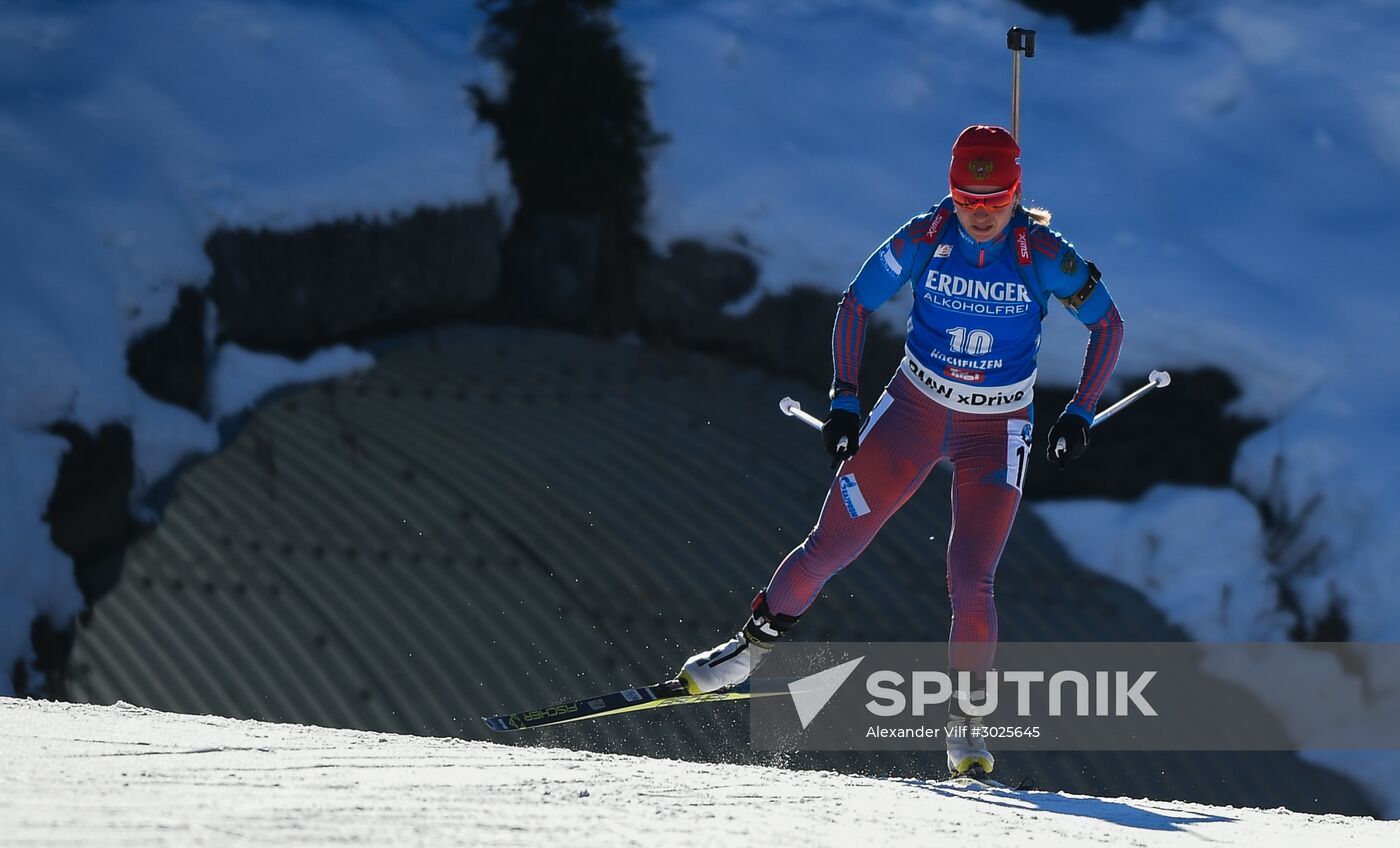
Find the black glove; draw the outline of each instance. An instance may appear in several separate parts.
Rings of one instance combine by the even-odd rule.
[[[1047,459],[1062,469],[1070,462],[1079,458],[1087,449],[1090,439],[1090,424],[1081,416],[1070,411],[1061,414],[1049,433],[1047,441]]]
[[[855,413],[841,409],[832,409],[822,428],[822,434],[827,452],[832,458],[832,468],[835,469],[843,461],[855,455],[859,447],[860,417]],[[846,441],[845,445],[839,444],[844,437]]]

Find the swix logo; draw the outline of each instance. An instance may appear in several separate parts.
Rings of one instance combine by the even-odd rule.
[[[1015,231],[1015,240],[1018,262],[1023,265],[1031,264],[1031,258],[1029,240],[1027,228],[1023,227],[1018,227]]]
[[[936,243],[939,239],[940,234],[949,214],[946,210],[939,210],[926,226],[921,225],[917,221],[908,228],[907,233],[916,243]]]
[[[979,371],[967,370],[950,366],[945,366],[944,373],[947,377],[969,383],[977,383],[982,382],[985,378],[985,372]]]
[[[930,225],[930,234],[936,236],[940,233],[947,219],[949,212],[945,209],[938,211]]]

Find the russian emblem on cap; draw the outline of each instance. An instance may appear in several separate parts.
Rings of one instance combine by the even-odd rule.
[[[969,161],[967,166],[970,173],[979,181],[984,180],[994,171],[994,164],[991,160],[985,159],[974,159]]]

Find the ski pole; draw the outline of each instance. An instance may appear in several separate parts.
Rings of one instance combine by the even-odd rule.
[[[1170,375],[1167,371],[1155,370],[1149,374],[1149,382],[1131,393],[1109,407],[1095,415],[1091,426],[1097,426],[1105,421],[1110,417],[1128,406],[1155,388],[1168,386],[1171,381]]]
[[[790,397],[785,397],[779,402],[779,407],[783,414],[793,417],[815,429],[821,430],[825,423],[801,409],[800,403]],[[845,449],[848,444],[848,438],[843,436],[837,443],[838,449]]]
[[[1149,392],[1156,388],[1169,386],[1171,379],[1169,372],[1158,370],[1154,370],[1149,374],[1148,383],[1137,389],[1096,415],[1089,426],[1096,427]],[[1056,454],[1062,454],[1067,447],[1065,439],[1061,436],[1056,445]]]
[[[1014,139],[1019,142],[1020,83],[1021,69],[1021,56],[1023,52],[1026,58],[1033,58],[1035,54],[1035,31],[1012,26],[1007,33],[1007,46],[1013,53],[1012,78],[1012,112],[1011,131]]]
[[[825,423],[803,410],[799,402],[790,397],[785,397],[779,402],[779,407],[783,414],[794,417],[815,429],[821,430]]]

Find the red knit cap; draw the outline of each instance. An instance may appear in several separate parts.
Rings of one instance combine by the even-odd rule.
[[[953,144],[950,171],[950,183],[955,186],[994,185],[1003,189],[1012,187],[1021,178],[1020,147],[1009,131],[1001,127],[984,125],[976,125],[966,128]]]

